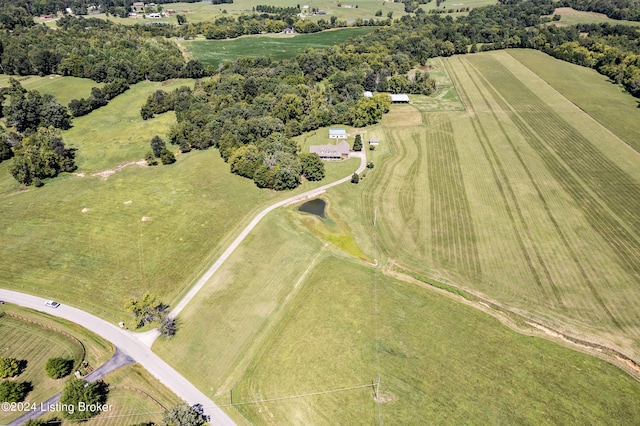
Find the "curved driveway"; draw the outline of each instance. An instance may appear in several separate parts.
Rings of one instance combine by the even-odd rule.
[[[63,318],[80,325],[108,340],[123,352],[141,365],[161,382],[191,405],[201,404],[213,425],[232,425],[236,424],[209,398],[164,361],[151,351],[150,347],[158,334],[153,332],[148,339],[140,339],[134,333],[123,330],[115,325],[79,309],[64,304],[57,308],[49,308],[44,305],[45,299],[38,297],[8,290],[0,289],[0,299],[22,306],[51,314]],[[172,317],[177,316],[192,299],[260,221],[270,212],[275,209],[301,200],[319,195],[329,188],[351,180],[351,175],[344,178],[309,191],[293,196],[267,207],[258,214],[182,299],[170,313]],[[361,159],[361,163],[356,173],[360,174],[366,168],[366,156],[364,152],[350,154]]]
[[[277,208],[319,195],[327,189],[345,182],[350,181],[352,175],[339,180],[291,197],[276,203],[262,210],[247,226],[216,261],[180,301],[171,312],[170,316],[175,318],[194,297],[226,260],[254,228],[268,213]],[[363,151],[356,153],[351,153],[350,157],[360,158],[361,162],[359,167],[356,172],[359,174],[366,168],[366,155]]]

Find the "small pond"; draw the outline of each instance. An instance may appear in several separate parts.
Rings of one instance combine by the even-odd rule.
[[[314,199],[309,201],[308,201],[301,205],[298,209],[300,211],[313,214],[325,219],[325,210],[326,202],[322,199]]]

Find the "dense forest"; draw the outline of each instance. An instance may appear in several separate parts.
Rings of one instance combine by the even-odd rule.
[[[12,20],[17,27],[0,31],[0,64],[5,73],[46,75],[52,73],[88,78],[109,84],[93,88],[90,98],[71,101],[70,112],[46,95],[24,91],[16,85],[2,95],[7,98],[3,112],[17,132],[4,132],[0,146],[0,159],[24,153],[22,138],[56,152],[64,165],[51,170],[62,171],[72,168],[72,153],[65,150],[61,140],[49,145],[40,143],[45,137],[58,138],[51,129],[48,133],[38,129],[66,128],[71,116],[80,116],[100,107],[134,83],[146,79],[159,81],[177,77],[201,78],[213,74],[211,79],[199,80],[194,88],[182,88],[170,93],[159,91],[150,96],[140,112],[143,120],[173,109],[178,121],[167,136],[182,152],[215,147],[229,164],[232,172],[253,179],[259,187],[289,189],[298,185],[302,176],[312,180],[324,174],[316,158],[299,153],[291,137],[335,123],[361,127],[376,123],[389,108],[389,98],[383,94],[368,98],[363,97],[364,90],[381,92],[430,94],[436,89],[434,79],[417,69],[432,57],[506,48],[535,48],[561,59],[596,69],[624,87],[634,96],[640,96],[640,34],[636,29],[618,25],[595,24],[561,27],[552,25],[550,16],[558,4],[548,0],[506,0],[496,5],[478,8],[456,19],[438,14],[427,14],[420,9],[399,19],[380,21],[385,25],[368,34],[327,49],[309,49],[292,59],[278,62],[265,58],[242,58],[207,71],[198,61],[185,61],[176,45],[170,38],[196,33],[217,32],[206,36],[217,39],[232,36],[234,31],[259,31],[260,26],[280,22],[275,30],[288,23],[254,14],[236,18],[220,18],[214,22],[179,26],[123,26],[96,19],[66,16],[59,20],[57,30]],[[33,172],[25,182],[50,176]]]

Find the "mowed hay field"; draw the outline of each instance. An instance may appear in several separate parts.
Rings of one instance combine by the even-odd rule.
[[[376,171],[366,183],[362,208],[367,221],[373,222],[374,211],[377,218],[377,241],[380,250],[391,260],[412,271],[473,290],[535,320],[557,327],[575,336],[614,345],[633,358],[640,359],[640,319],[637,314],[640,292],[640,154],[558,92],[506,51],[452,57],[445,61],[468,112],[424,113],[422,125],[400,126],[402,117],[387,116],[386,141],[390,154],[377,161]],[[637,109],[620,107],[618,115],[637,114]],[[561,66],[561,62],[548,57],[546,67]],[[636,132],[640,132],[640,120],[635,120]]]
[[[400,282],[386,276],[376,269],[342,258],[330,257],[313,267],[285,318],[271,334],[233,391],[234,407],[252,424],[358,424],[577,424],[633,424],[640,418],[640,407],[637,403],[640,383],[619,369],[597,358],[568,349],[543,339],[521,335],[507,328],[489,315],[417,285]],[[381,380],[377,399],[374,391],[378,376]]]

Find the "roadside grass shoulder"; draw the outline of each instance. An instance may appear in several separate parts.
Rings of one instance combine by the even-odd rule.
[[[387,422],[413,424],[418,418],[421,423],[458,423],[472,418],[481,423],[570,423],[578,421],[631,423],[640,413],[634,401],[640,384],[621,370],[601,360],[566,348],[543,339],[518,334],[482,312],[416,286],[391,279],[378,271],[344,259],[327,258],[314,268],[285,318],[259,352],[234,390],[234,404],[285,397],[292,399],[234,406],[251,422],[328,424],[337,418],[346,423]],[[297,395],[345,388],[370,383],[371,387],[306,397]],[[381,379],[380,391],[376,401],[374,391],[378,375]]]
[[[84,424],[92,426],[100,425],[117,426],[124,426],[146,422],[151,422],[161,425],[164,411],[170,409],[182,400],[163,385],[138,364],[132,364],[122,367],[103,378],[109,386],[108,403],[110,410],[99,415]]]

